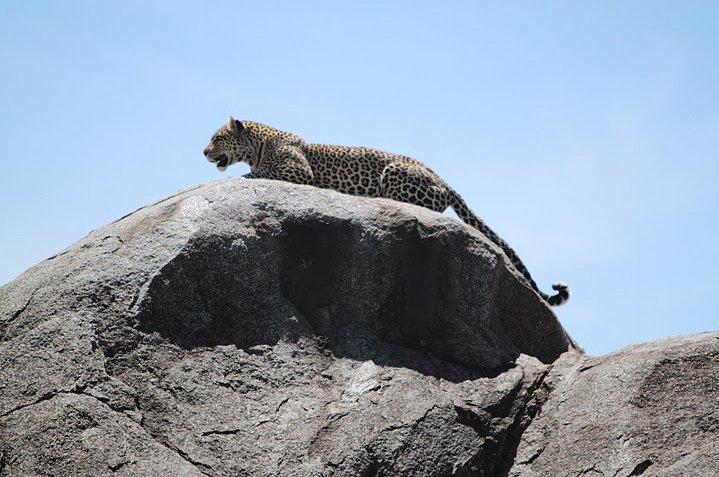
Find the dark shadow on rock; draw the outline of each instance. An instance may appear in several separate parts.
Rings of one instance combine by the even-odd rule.
[[[451,380],[450,373],[440,371],[436,364],[418,363],[416,355],[411,361],[403,359],[408,354],[398,349],[403,348],[473,368],[473,376],[494,375],[511,367],[520,353],[497,348],[486,351],[493,356],[484,362],[464,359],[458,350],[471,347],[479,329],[467,329],[457,334],[458,290],[461,284],[446,280],[454,278],[447,260],[447,244],[439,238],[422,235],[418,222],[402,223],[380,239],[364,232],[359,225],[350,221],[330,221],[320,224],[290,220],[284,222],[279,251],[281,258],[279,278],[283,297],[293,304],[311,324],[316,334],[330,338],[336,355],[361,360],[373,359],[377,363],[406,366],[427,374],[438,375]],[[376,338],[383,343],[397,345],[385,350],[368,336]]]
[[[261,276],[266,262],[270,271],[273,257],[262,257],[263,250],[254,250],[257,243],[237,242],[216,237],[211,240],[205,239],[191,241],[183,252],[176,257],[151,279],[140,305],[136,319],[140,330],[147,333],[156,332],[183,348],[207,347],[232,344],[244,349],[261,344],[275,345],[280,339],[292,339],[297,336],[299,325],[293,317],[295,312],[289,304],[277,299],[277,290],[271,290],[272,281]]]
[[[472,322],[473,316],[481,314],[484,304],[466,298],[466,279],[450,269],[455,265],[445,239],[426,233],[416,221],[399,222],[389,233],[372,234],[356,222],[329,217],[310,221],[287,216],[282,218],[280,231],[258,229],[258,236],[250,238],[213,236],[194,237],[183,250],[150,279],[138,304],[137,328],[144,333],[156,333],[183,348],[207,347],[230,344],[245,349],[258,345],[274,345],[280,340],[295,341],[301,336],[326,337],[336,355],[364,361],[370,359],[379,364],[403,366],[451,380],[495,375],[513,366],[521,351],[492,333],[486,323]],[[471,373],[459,371],[457,365],[470,369]],[[487,266],[475,257],[477,267]]]

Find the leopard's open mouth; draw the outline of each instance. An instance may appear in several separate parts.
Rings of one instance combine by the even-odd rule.
[[[218,169],[223,169],[227,167],[229,162],[229,160],[227,156],[223,154],[214,159],[215,162]]]

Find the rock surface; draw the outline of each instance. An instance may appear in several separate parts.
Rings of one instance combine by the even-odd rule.
[[[114,475],[417,476],[713,475],[717,461],[717,335],[705,335],[640,346],[602,358],[587,358],[577,351],[548,307],[513,270],[501,252],[475,230],[428,210],[379,199],[363,199],[303,186],[268,181],[232,179],[199,186],[139,210],[99,230],[0,288],[0,476],[49,475]]]
[[[551,361],[572,348],[568,337],[544,302],[511,271],[503,255],[477,231],[427,210],[390,201],[362,199],[287,183],[234,179],[199,186],[139,210],[99,230],[0,288],[0,475],[489,475],[511,465],[506,459],[516,444],[518,419]]]
[[[557,361],[536,394],[546,394],[541,410],[523,435],[510,476],[520,477],[553,476],[615,476],[619,477],[644,476],[660,477],[697,476],[716,477],[719,473],[719,333],[705,333],[632,346],[606,356],[590,358],[567,354]]]

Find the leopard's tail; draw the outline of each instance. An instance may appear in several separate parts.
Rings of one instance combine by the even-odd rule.
[[[570,298],[570,289],[565,283],[559,282],[553,284],[552,287],[557,293],[550,296],[540,290],[531,276],[528,270],[513,249],[481,219],[471,211],[460,195],[455,191],[450,189],[450,205],[458,216],[467,224],[477,229],[503,250],[514,266],[526,279],[535,291],[546,301],[553,306],[558,306],[563,304]]]

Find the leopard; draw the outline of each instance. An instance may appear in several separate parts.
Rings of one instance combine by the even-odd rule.
[[[507,242],[503,239],[469,208],[464,199],[437,174],[421,162],[411,157],[365,147],[318,144],[308,143],[298,135],[280,130],[258,122],[234,119],[231,115],[229,121],[215,131],[203,152],[206,159],[222,172],[235,163],[245,162],[250,168],[250,172],[243,177],[276,180],[328,189],[351,195],[376,198],[383,198],[416,205],[441,213],[451,207],[464,223],[476,229],[502,250],[512,264],[521,274],[536,293],[552,307],[566,303],[570,296],[570,288],[563,282],[556,282],[551,286],[556,293],[550,296],[539,289],[527,268]]]

